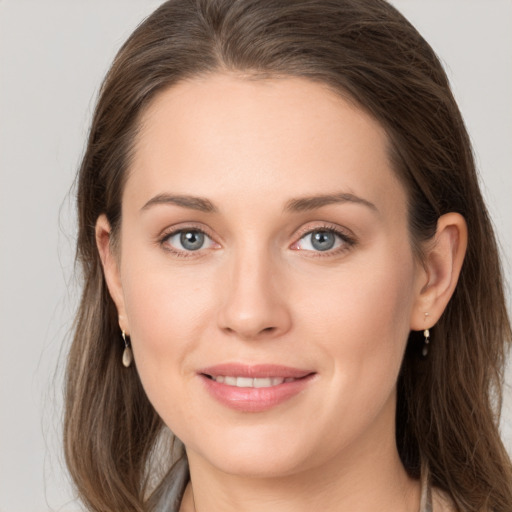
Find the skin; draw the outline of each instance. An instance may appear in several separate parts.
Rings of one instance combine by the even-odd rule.
[[[425,263],[419,264],[412,251],[407,225],[406,194],[389,163],[386,133],[373,118],[321,85],[297,78],[250,80],[235,74],[216,74],[183,82],[159,94],[144,114],[132,164],[123,195],[121,233],[114,253],[108,221],[101,215],[96,227],[98,245],[109,289],[118,309],[120,328],[130,334],[136,366],[147,395],[162,419],[186,446],[192,476],[181,509],[203,511],[418,511],[420,485],[407,477],[395,447],[396,382],[409,332],[431,327],[441,315],[455,287],[466,245],[465,221],[457,214],[441,216],[435,240],[425,247]],[[200,381],[197,369],[228,362],[279,364],[315,371],[315,376],[301,393],[269,410],[255,413],[233,410],[211,398]],[[208,235],[202,249],[187,252],[170,230],[200,228]],[[314,230],[339,230],[333,250],[316,251],[309,233]],[[343,200],[304,209],[290,209],[290,202],[298,198],[343,194]],[[203,211],[163,199],[163,195],[203,197],[213,204],[215,211]]]

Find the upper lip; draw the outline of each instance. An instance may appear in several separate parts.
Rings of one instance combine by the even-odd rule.
[[[293,378],[298,379],[314,373],[312,370],[307,370],[280,365],[268,364],[249,365],[240,363],[225,363],[208,367],[201,369],[198,373],[213,377],[224,376],[235,376],[253,378],[268,378],[272,377],[289,378]]]

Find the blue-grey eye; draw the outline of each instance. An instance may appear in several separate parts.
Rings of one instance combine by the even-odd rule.
[[[214,247],[216,245],[210,237],[198,229],[182,229],[171,234],[164,239],[165,244],[171,246],[172,249],[178,252],[191,252]]]
[[[310,234],[311,240],[311,244],[313,248],[319,251],[324,251],[332,249],[334,247],[336,240],[336,236],[333,232],[329,231],[315,231]]]
[[[332,249],[335,249],[341,246],[346,242],[341,235],[337,234],[335,231],[326,229],[318,229],[306,233],[297,243],[295,247],[296,249],[309,251],[322,252],[328,251]]]
[[[204,233],[197,231],[183,231],[180,235],[180,242],[183,248],[190,251],[195,251],[202,248],[204,243],[205,237]]]

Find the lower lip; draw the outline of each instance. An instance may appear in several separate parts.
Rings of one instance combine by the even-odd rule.
[[[200,376],[209,393],[220,403],[234,410],[245,412],[262,412],[268,410],[281,404],[295,396],[305,389],[310,383],[315,374],[311,374],[299,379],[289,382],[285,382],[275,386],[260,388],[230,386],[216,381],[202,374]]]

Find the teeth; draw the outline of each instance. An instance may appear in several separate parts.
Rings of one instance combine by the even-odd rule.
[[[223,377],[225,385],[226,384],[232,386],[236,386],[237,384],[237,378],[235,377],[226,376],[224,377]]]
[[[212,375],[212,379],[219,383],[222,383],[231,386],[246,388],[252,387],[257,388],[263,388],[275,386],[279,385],[283,383],[291,382],[295,380],[294,378],[283,378],[279,377],[259,378],[237,377],[233,376],[221,376],[213,377]]]
[[[254,385],[254,379],[250,378],[242,377],[237,377],[236,380],[236,386],[239,387],[253,387]]]
[[[254,387],[259,388],[275,386],[282,384],[285,380],[282,378],[255,378],[254,381]]]

